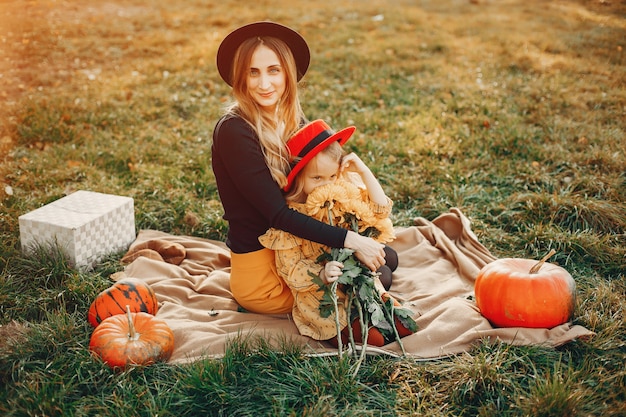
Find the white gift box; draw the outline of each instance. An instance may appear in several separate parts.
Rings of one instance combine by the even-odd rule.
[[[87,191],[78,191],[23,215],[19,217],[19,225],[22,250],[27,252],[38,246],[47,245],[58,245],[67,255],[72,264],[82,270],[89,269],[106,255],[127,249],[136,238],[134,212],[134,203],[132,198]]]

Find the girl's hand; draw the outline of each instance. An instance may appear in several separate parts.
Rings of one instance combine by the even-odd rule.
[[[344,266],[341,262],[335,261],[330,261],[326,263],[324,268],[321,272],[321,279],[327,284],[331,284],[337,280],[341,275],[343,271],[342,270]]]
[[[340,172],[350,171],[355,172],[361,174],[369,170],[365,163],[354,153],[351,153],[346,155],[342,158],[342,162],[340,168]]]
[[[365,185],[371,201],[376,204],[383,206],[388,204],[389,200],[377,179],[367,165],[354,153],[351,153],[343,157],[340,169],[340,173],[349,172],[353,172],[359,175]]]

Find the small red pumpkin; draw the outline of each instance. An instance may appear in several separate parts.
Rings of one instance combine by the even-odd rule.
[[[574,313],[576,288],[574,279],[565,269],[559,266],[544,262],[556,252],[552,251],[539,262],[530,259],[508,258],[499,259],[486,265],[479,273],[475,282],[475,298],[482,315],[486,318],[496,327],[551,328],[570,321]]]
[[[144,312],[152,315],[156,315],[158,308],[158,302],[155,293],[149,285],[140,279],[134,278],[126,278],[117,282],[107,289],[103,291],[95,298],[90,307],[88,313],[88,321],[95,328],[105,319],[112,316],[125,313],[127,304],[130,308],[131,312]]]
[[[143,312],[131,313],[129,305],[126,314],[116,315],[105,319],[92,333],[89,346],[90,350],[112,368],[124,368],[130,365],[148,365],[160,361],[167,361],[171,356],[174,346],[174,335],[169,326],[162,320],[156,318],[152,315]]]

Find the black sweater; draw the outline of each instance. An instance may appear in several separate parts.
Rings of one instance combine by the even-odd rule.
[[[216,180],[219,194],[225,213],[223,217],[229,224],[227,244],[234,253],[247,253],[263,248],[257,239],[271,227],[286,231],[302,238],[324,244],[331,247],[342,247],[347,233],[345,229],[333,227],[289,208],[286,203],[281,189],[273,179],[265,161],[258,138],[250,126],[241,118],[234,116],[226,116],[219,120],[213,133],[212,156],[212,167]]]

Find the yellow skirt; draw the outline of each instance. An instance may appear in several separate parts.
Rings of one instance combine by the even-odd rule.
[[[279,277],[276,268],[274,251],[265,248],[254,252],[242,254],[231,253],[231,272],[230,283],[231,291],[236,301],[246,310],[257,313],[274,314],[291,313],[294,301],[291,291],[283,279]]]

